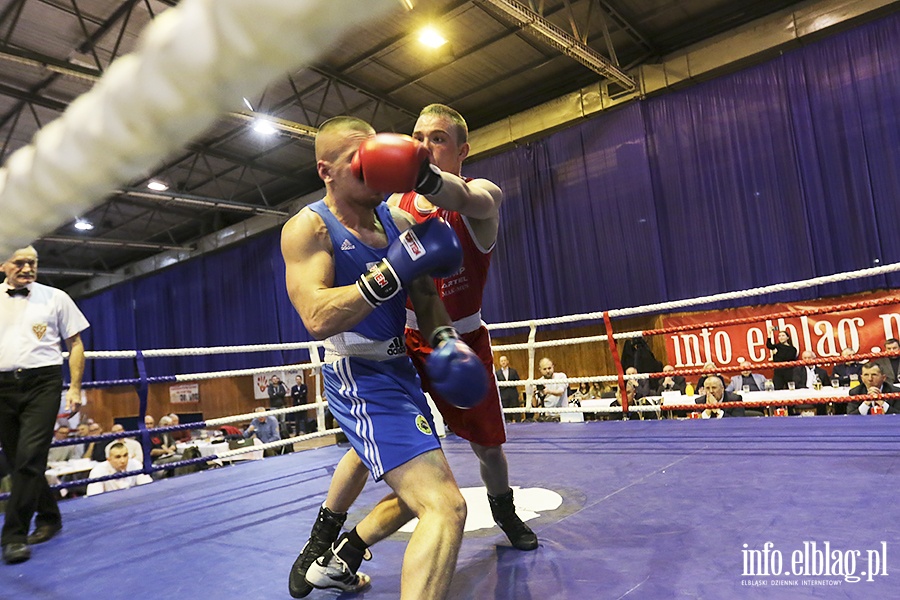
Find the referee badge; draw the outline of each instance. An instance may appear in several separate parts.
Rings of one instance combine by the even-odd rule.
[[[32,330],[39,341],[42,339],[47,330],[47,324],[43,323],[35,324],[32,326]]]
[[[427,435],[432,435],[432,430],[428,423],[427,419],[421,414],[416,416],[416,425],[420,432]]]

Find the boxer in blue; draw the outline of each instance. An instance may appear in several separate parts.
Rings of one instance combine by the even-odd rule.
[[[360,145],[375,134],[366,122],[350,117],[339,117],[323,123],[316,137],[317,168],[327,190],[324,199],[305,208],[287,222],[281,235],[288,293],[310,334],[325,341],[326,355],[323,373],[329,406],[357,453],[376,479],[383,479],[394,491],[381,502],[395,518],[397,528],[414,516],[420,520],[409,541],[401,575],[401,598],[445,599],[456,563],[466,514],[465,504],[434,433],[430,413],[417,375],[404,347],[405,304],[408,293],[423,331],[431,331],[432,357],[426,367],[436,384],[445,388],[448,396],[474,404],[484,396],[488,383],[479,359],[456,335],[431,277],[455,272],[461,264],[462,252],[454,232],[438,219],[417,226],[407,214],[383,204],[383,193],[369,189],[353,163]],[[356,591],[366,588],[370,579],[357,571],[370,546],[391,532],[368,526],[365,518],[356,528],[342,535],[322,558],[314,586]],[[387,180],[399,176],[390,162],[368,167],[384,169]]]

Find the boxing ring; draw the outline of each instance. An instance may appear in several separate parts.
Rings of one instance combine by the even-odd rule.
[[[894,430],[900,422],[892,415],[877,420],[837,418],[682,420],[595,422],[580,424],[528,423],[512,427],[506,449],[515,485],[556,491],[563,499],[557,508],[534,506],[536,516],[528,522],[542,541],[535,552],[516,552],[497,527],[466,532],[449,597],[471,599],[696,598],[890,598],[896,591],[895,541],[900,533],[900,513],[890,483],[896,476],[900,444]],[[332,446],[160,481],[128,490],[62,502],[63,533],[38,549],[29,562],[2,570],[0,598],[148,600],[163,596],[191,598],[233,596],[251,599],[287,598],[287,574],[324,497],[333,468],[346,449]],[[762,550],[767,543],[782,555],[782,569],[791,568],[791,555],[813,541],[841,554],[842,576],[749,576],[745,545]],[[373,579],[372,587],[358,596],[371,599],[399,597],[399,568],[408,535],[398,534],[373,547],[374,559],[363,566]],[[449,436],[444,447],[461,488],[481,486],[476,462],[465,442]],[[356,523],[387,491],[383,484],[369,484],[347,520]],[[887,574],[868,578],[867,551],[879,550],[887,543]],[[520,489],[516,492],[520,512],[531,509]],[[340,596],[336,592],[314,591],[309,598]]]
[[[469,505],[469,520],[449,597],[469,599],[668,598],[888,598],[896,596],[896,548],[900,519],[892,488],[900,454],[896,414],[877,417],[754,418],[693,421],[678,419],[510,424],[506,451],[519,512],[541,538],[536,552],[516,552],[490,518],[475,459],[467,443],[449,434],[443,447]],[[1,244],[7,251],[68,220],[202,131],[212,119],[286,68],[314,60],[326,42],[397,4],[391,0],[293,2],[284,0],[186,0],[153,22],[137,54],[117,62],[95,88],[0,169]],[[61,501],[64,527],[59,535],[36,549],[28,563],[0,567],[0,599],[131,600],[236,596],[249,599],[288,597],[287,577],[327,491],[332,472],[347,448],[334,445],[156,481],[132,489]],[[616,373],[557,381],[615,381],[622,390],[627,379],[655,377],[662,374],[624,375],[615,341],[661,333],[657,331],[614,332],[613,318],[753,296],[900,270],[897,264],[847,274],[647,307],[493,325],[493,329],[528,328],[528,343],[496,346],[495,351],[521,348],[529,351],[529,378],[502,384],[533,386],[536,350],[556,345],[607,342],[616,362]],[[373,599],[398,597],[400,564],[409,534],[402,531],[373,547],[374,560],[363,565],[374,584],[359,596]],[[156,377],[141,369],[145,356],[172,354],[173,350],[88,353],[88,359],[134,359],[140,377],[91,385],[135,385],[143,396],[139,417],[145,416],[148,384],[247,375],[267,369]],[[260,446],[162,465],[150,464],[147,429],[66,441],[71,444],[136,435],[144,441],[146,473],[235,457]],[[539,326],[602,320],[606,336],[536,342]],[[263,445],[268,450],[334,433],[324,428],[320,381],[315,404],[265,412],[274,415],[317,409],[319,432]],[[626,397],[621,408],[507,408],[508,413],[640,413],[657,408],[629,405]],[[387,491],[386,485],[370,483],[349,515],[348,524],[356,524]],[[250,413],[153,430],[163,432],[244,422],[262,413]],[[255,351],[258,347],[180,349],[189,353]],[[304,343],[312,362],[294,367],[317,372],[318,346]],[[91,156],[107,156],[105,168],[86,168]],[[700,369],[680,369],[675,374],[698,376]],[[315,591],[310,597],[337,597],[338,593]],[[667,409],[697,410],[690,402]],[[811,402],[846,402],[839,396]],[[59,484],[60,489],[85,484],[79,481]],[[835,364],[844,359],[833,357],[818,363]]]
[[[515,551],[491,520],[476,461],[467,442],[449,434],[442,443],[469,509],[466,532],[451,590],[451,598],[792,598],[801,597],[890,598],[895,587],[895,541],[900,538],[900,510],[893,501],[893,483],[900,456],[899,415],[852,417],[623,420],[574,423],[509,423],[507,453],[518,512],[538,534],[541,546],[534,552]],[[160,595],[240,594],[249,598],[289,597],[286,577],[325,496],[332,473],[347,446],[332,445],[152,482],[148,485],[61,502],[63,533],[36,550],[29,562],[6,568],[0,598],[154,598]],[[139,379],[84,383],[85,387],[134,384],[140,396],[148,384],[251,375],[277,367],[159,377],[148,376],[140,361],[151,356],[243,353],[273,349],[266,345],[86,353],[89,359],[137,360]],[[361,567],[374,581],[362,598],[396,598],[399,594],[399,572],[409,528],[372,547],[374,558]],[[312,404],[265,412],[274,415],[317,409],[319,431],[263,446],[270,449],[334,433],[324,428],[322,386],[316,376]],[[608,335],[538,342],[534,332],[541,322],[491,324],[491,328],[529,327],[530,373],[539,347],[609,341]],[[628,405],[617,408],[505,408],[506,413],[639,413],[652,408]],[[357,523],[387,492],[386,485],[370,483],[349,515],[348,526]],[[228,458],[261,448],[256,446],[163,465],[143,465],[147,473]],[[564,316],[566,322],[605,319],[613,340],[668,332],[664,329],[614,333],[609,313]],[[153,430],[208,429],[260,416],[250,413]],[[318,373],[321,343],[303,341],[284,348],[309,350],[310,362],[287,367]],[[660,374],[625,375],[618,360],[615,374],[568,378],[570,383],[601,378],[614,382]],[[850,311],[859,303],[833,304],[827,311]],[[144,429],[95,439],[148,435]],[[337,597],[337,592],[316,590],[310,597]],[[830,402],[847,402],[848,396],[825,396]],[[698,374],[699,369],[676,369],[675,373]],[[507,384],[535,385],[537,378]],[[96,438],[78,438],[64,443],[82,443]],[[673,408],[691,410],[687,400]],[[519,346],[495,345],[496,352]],[[823,362],[848,360],[833,356]],[[657,309],[637,307],[626,312]]]

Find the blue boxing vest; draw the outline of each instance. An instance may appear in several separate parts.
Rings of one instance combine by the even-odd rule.
[[[376,214],[384,229],[388,240],[388,245],[383,248],[373,248],[362,242],[336,218],[322,199],[309,205],[310,209],[321,217],[325,223],[333,245],[334,267],[334,287],[338,287],[355,284],[360,275],[368,271],[370,266],[386,257],[388,246],[399,237],[400,233],[393,220],[388,205],[383,202],[376,208]],[[371,340],[385,341],[400,337],[403,341],[406,318],[405,309],[407,294],[402,288],[399,293],[389,300],[376,308],[358,324],[349,330]]]

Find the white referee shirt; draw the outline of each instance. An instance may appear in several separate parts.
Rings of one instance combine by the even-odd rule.
[[[69,296],[61,290],[35,282],[26,286],[30,291],[28,296],[10,296],[5,292],[12,287],[4,282],[0,287],[0,372],[56,365],[61,365],[63,361],[61,342],[90,327],[88,321]]]

